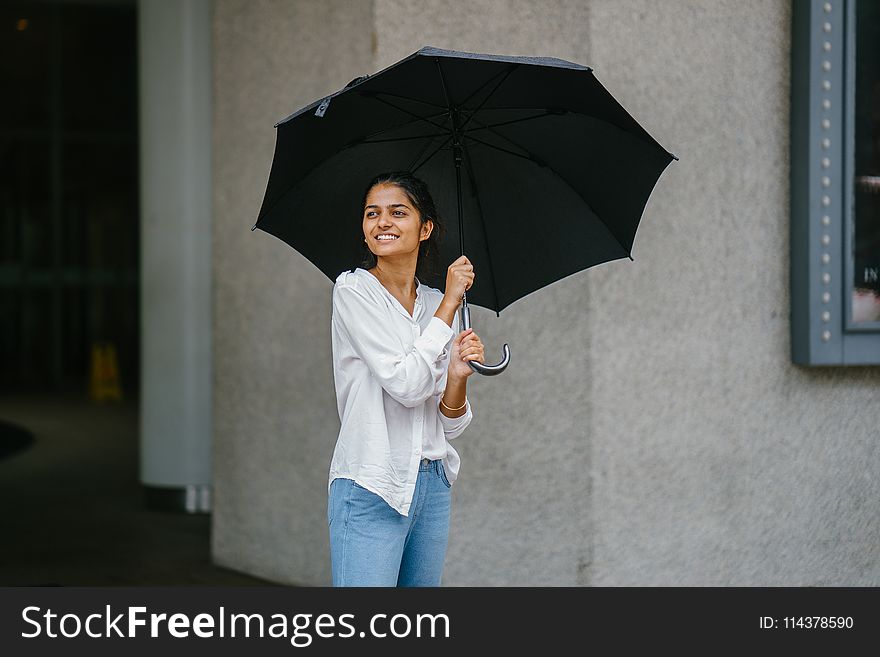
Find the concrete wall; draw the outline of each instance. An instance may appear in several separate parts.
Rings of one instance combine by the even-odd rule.
[[[515,303],[500,315],[473,307],[473,323],[495,361],[505,340],[511,344],[513,364],[500,378],[471,377],[469,389],[476,419],[456,443],[464,462],[454,489],[452,528],[444,582],[448,585],[843,585],[880,583],[878,487],[879,368],[803,369],[790,365],[788,330],[788,146],[789,4],[785,2],[519,1],[422,2],[383,0],[356,2],[223,2],[215,5],[215,466],[214,559],[220,564],[287,583],[326,584],[329,578],[326,520],[326,473],[337,429],[329,346],[330,281],[288,246],[249,228],[257,214],[272,156],[275,120],[363,74],[379,70],[425,45],[480,52],[555,56],[593,66],[598,78],[665,147],[682,157],[666,171],[646,209],[631,261],[617,261],[577,274]]]
[[[327,473],[338,427],[330,357],[331,281],[289,246],[261,231],[249,231],[256,220],[274,152],[275,123],[299,107],[336,90],[371,67],[371,4],[341,0],[317,0],[306,2],[237,0],[214,3],[215,72],[214,79],[214,211],[214,366],[214,503],[212,549],[215,563],[276,581],[309,584],[329,582],[330,570],[326,521]]]
[[[658,186],[637,237],[633,266],[600,268],[589,273],[591,329],[594,478],[595,578],[596,585],[863,585],[880,583],[880,479],[880,406],[877,401],[880,367],[802,369],[790,363],[788,152],[790,9],[788,2],[608,2],[591,3],[592,58],[597,75],[665,146],[681,156]]]

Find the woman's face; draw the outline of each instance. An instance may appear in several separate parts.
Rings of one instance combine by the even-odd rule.
[[[433,225],[430,219],[422,225],[420,215],[402,188],[395,184],[383,183],[373,187],[367,195],[363,216],[363,232],[370,249],[378,258],[413,253],[417,256],[420,243],[430,235]],[[379,235],[396,236],[380,238]]]

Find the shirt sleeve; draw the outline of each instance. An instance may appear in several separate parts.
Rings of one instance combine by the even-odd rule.
[[[456,418],[452,418],[448,417],[442,413],[439,408],[439,396],[438,398],[438,411],[446,439],[451,440],[461,435],[471,422],[473,415],[469,399],[466,398],[465,414]]]
[[[453,332],[451,327],[438,317],[432,317],[427,327],[414,341],[408,352],[401,350],[396,336],[390,336],[383,330],[389,323],[384,309],[355,285],[339,285],[334,286],[332,319],[348,339],[354,351],[363,361],[385,391],[395,400],[407,407],[414,407],[424,402],[433,395],[436,383],[444,375],[445,369],[441,356]]]

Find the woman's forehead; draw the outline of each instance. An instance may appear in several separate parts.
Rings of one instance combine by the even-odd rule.
[[[388,205],[398,203],[407,205],[409,207],[411,203],[405,191],[397,185],[393,184],[385,183],[373,187],[370,191],[367,197],[367,205],[372,204]]]

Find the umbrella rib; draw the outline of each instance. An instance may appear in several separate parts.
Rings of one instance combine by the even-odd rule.
[[[383,128],[351,142],[348,145],[348,146],[360,143],[373,137],[392,130],[396,130],[416,123],[416,120],[412,120],[397,124]],[[430,119],[448,114],[447,110],[444,111],[424,118]]]
[[[469,179],[473,190],[476,202],[477,210],[480,215],[484,241],[486,245],[486,252],[490,276],[492,279],[492,288],[495,300],[494,304],[496,309],[496,317],[500,316],[500,312],[497,309],[499,306],[496,278],[492,261],[490,243],[487,233],[485,218],[480,200],[480,197],[469,151],[466,143],[462,143],[463,149],[467,157],[465,159]]]
[[[506,110],[510,111],[519,110],[542,111],[548,111],[551,109],[547,107],[501,107],[493,106],[485,109],[484,111],[501,110]],[[573,110],[565,109],[566,112],[578,113]]]
[[[467,125],[474,116],[474,115],[478,113],[489,99],[500,87],[503,83],[520,65],[517,63],[509,67],[502,78],[491,91],[483,100],[477,108],[473,110],[463,123],[459,127],[460,130],[464,130]]]
[[[489,129],[521,122],[544,117],[556,114],[555,112],[547,111],[545,113],[502,122],[493,124],[483,125],[478,128],[471,128],[471,131]]]
[[[439,129],[444,129],[443,125],[435,123],[429,120],[428,119],[396,105],[384,99],[373,96],[377,101],[384,103],[392,107],[413,117],[414,119],[423,121]]]
[[[632,131],[610,121],[598,117],[590,113],[566,108],[562,108],[562,113],[568,113],[586,117],[609,124],[622,131],[640,140],[653,145],[677,160],[679,158],[668,151],[638,123],[635,124],[643,131],[641,133]],[[560,113],[549,108],[535,107],[489,107],[481,111],[503,110],[512,111],[520,110],[545,111],[551,114]]]
[[[459,127],[459,130],[463,130],[472,117],[476,114],[498,89],[514,70],[519,67],[519,63],[514,63],[506,69],[489,78],[475,90],[464,99],[458,106],[465,112],[471,112],[465,120]],[[501,78],[492,90],[475,109],[471,110],[464,105],[489,84],[499,78]],[[449,110],[452,111],[452,102],[449,94],[441,64],[439,58],[435,58],[442,86]]]
[[[586,198],[558,171],[546,162],[536,156],[527,149],[501,134],[497,135],[526,152],[526,155],[521,154],[484,141],[467,134],[467,138],[505,153],[529,160],[540,166],[546,167],[558,177],[575,192],[593,213],[605,226],[608,231],[614,238],[625,252],[629,255],[629,251],[623,245],[620,240],[608,224],[595,210]]]
[[[422,152],[413,162],[410,166],[410,172],[414,174],[414,173],[431,159],[438,152],[445,146],[447,145],[452,138],[450,135],[446,140],[442,143],[426,158],[416,167],[412,168],[415,163],[421,157],[424,152],[424,149]]]
[[[389,138],[385,139],[369,140],[363,139],[360,143],[370,144],[379,143],[420,139],[424,139],[431,138],[448,136],[448,133],[438,133],[439,134],[409,136],[405,137]]]
[[[475,137],[468,133],[466,138],[489,147],[511,155],[532,161],[540,166],[547,165],[543,161],[536,157],[525,149],[527,154],[518,153],[490,143]]]
[[[460,106],[465,106],[467,102],[494,80],[498,77],[505,74],[506,70],[503,70],[493,76],[490,76],[486,81],[464,99],[460,104]]]
[[[383,91],[362,91],[362,95],[368,96],[373,95],[380,94],[409,101],[421,103],[432,107],[446,109],[444,106],[433,103],[423,100]]]

